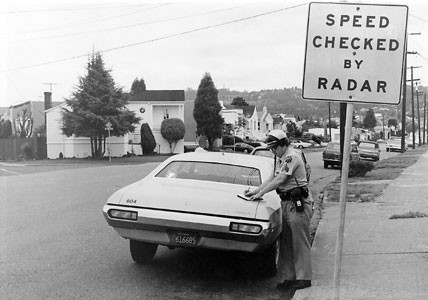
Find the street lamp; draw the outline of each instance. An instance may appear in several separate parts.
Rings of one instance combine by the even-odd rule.
[[[106,124],[105,130],[109,131],[108,132],[108,147],[109,161],[111,164],[111,159],[110,142],[110,131],[113,129],[112,124],[109,120]]]

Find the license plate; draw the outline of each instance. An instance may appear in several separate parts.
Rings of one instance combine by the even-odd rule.
[[[171,238],[171,242],[175,244],[191,246],[196,245],[198,240],[198,237],[196,233],[188,232],[175,232],[177,233],[172,233]]]

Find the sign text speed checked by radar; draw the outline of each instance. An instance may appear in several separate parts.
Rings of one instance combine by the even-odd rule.
[[[350,102],[362,102],[388,104],[398,104],[400,99],[403,62],[404,58],[408,7],[399,5],[376,5],[337,3],[315,3],[310,3],[307,33],[303,87],[303,98],[308,99]]]

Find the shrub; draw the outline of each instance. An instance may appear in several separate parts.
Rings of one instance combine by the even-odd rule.
[[[30,143],[26,143],[21,146],[21,149],[25,156],[25,158],[33,158],[34,152],[31,144]]]
[[[351,177],[362,177],[364,176],[375,167],[373,162],[365,161],[350,161],[349,168],[349,172],[348,176]]]
[[[141,143],[142,151],[144,155],[153,153],[156,146],[156,142],[153,134],[150,127],[147,123],[143,123],[141,126],[140,134],[141,138]]]
[[[184,138],[185,132],[185,128],[184,123],[181,119],[177,118],[167,118],[169,119],[164,119],[161,124],[161,133],[163,137],[167,140],[170,146],[170,152],[173,153],[176,145],[178,141]]]

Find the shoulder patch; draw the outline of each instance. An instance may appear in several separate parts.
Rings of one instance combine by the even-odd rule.
[[[292,161],[292,156],[288,156],[285,158],[285,162],[289,163],[290,162]]]

